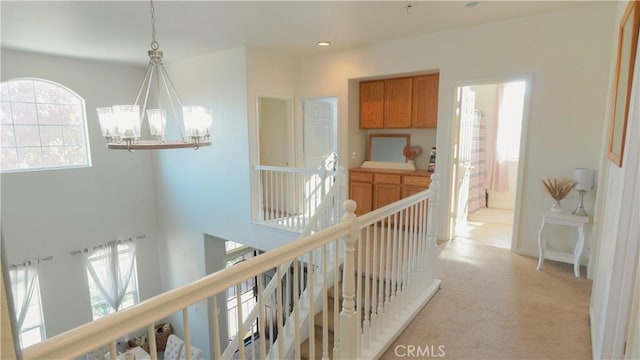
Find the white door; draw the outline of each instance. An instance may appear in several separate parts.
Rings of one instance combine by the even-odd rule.
[[[475,104],[475,92],[469,87],[461,87],[458,99],[459,119],[459,134],[457,148],[458,149],[455,163],[457,176],[456,181],[456,222],[466,221],[467,210],[469,195],[469,182],[471,170],[471,164],[473,127],[473,123]]]
[[[308,99],[303,102],[303,156],[302,163],[304,168],[318,168],[331,153],[336,152],[337,148],[337,98],[333,97],[329,98],[322,98]]]

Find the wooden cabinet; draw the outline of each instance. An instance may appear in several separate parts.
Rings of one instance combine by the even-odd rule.
[[[437,127],[438,92],[439,82],[439,74],[426,75],[382,80],[366,81],[360,83],[360,128],[368,129],[433,128]]]
[[[412,89],[412,128],[437,128],[438,97],[439,81],[439,74],[433,74],[431,75],[418,76],[413,78]]]
[[[404,170],[395,170],[360,168],[354,168],[350,170],[350,192],[349,197],[357,203],[356,215],[361,215],[394,202],[428,188],[430,181],[431,173],[423,170],[410,171]]]
[[[369,81],[360,83],[360,128],[375,129],[384,128],[383,116],[384,118],[384,81]]]
[[[385,80],[384,85],[384,128],[410,128],[412,123],[411,117],[412,109],[412,78],[399,78],[395,79]]]

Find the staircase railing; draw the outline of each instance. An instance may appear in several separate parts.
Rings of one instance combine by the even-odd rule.
[[[326,197],[333,184],[342,173],[341,169],[336,170],[328,169],[323,165],[316,169],[312,169],[266,166],[258,165],[253,169],[258,172],[259,186],[259,209],[257,222],[269,226],[300,232],[306,227],[318,207]]]
[[[261,337],[256,349],[257,357],[287,358],[285,338],[295,343],[291,357],[299,358],[302,352],[301,344],[308,336],[310,357],[314,357],[315,337],[319,338],[322,357],[349,358],[377,358],[438,288],[440,283],[434,276],[435,254],[435,231],[433,221],[438,185],[437,176],[433,176],[430,189],[414,195],[360,217],[354,215],[356,204],[350,200],[345,202],[345,215],[340,223],[201,279],[150,299],[125,310],[81,326],[25,349],[23,359],[60,358],[76,358],[104,345],[110,348],[110,359],[116,360],[116,340],[145,328],[148,335],[151,359],[157,359],[154,324],[176,313],[182,315],[186,353],[186,359],[191,360],[193,347],[190,334],[190,307],[203,301],[209,300],[213,350],[204,349],[214,359],[222,358],[221,339],[217,297],[233,286],[239,295],[242,282],[255,278],[257,283],[258,331],[262,336],[267,337],[266,318],[274,316],[279,340],[268,350],[266,341]],[[342,289],[339,293],[341,313],[332,331],[324,313],[317,337],[313,314],[328,310],[328,290],[337,274],[342,280]],[[290,285],[277,281],[275,304],[266,299],[263,274],[276,271],[276,278],[282,279],[284,270],[292,275]],[[285,330],[285,308],[291,308],[292,325]],[[318,288],[324,295],[320,305],[313,298]],[[239,346],[237,357],[246,359],[245,347]],[[291,286],[294,297],[284,296],[286,286]],[[238,306],[238,323],[242,322],[242,306]],[[339,257],[344,257],[343,267],[339,268]],[[293,264],[283,269],[282,264]],[[194,344],[201,349],[206,345]],[[332,340],[330,333],[336,334]]]
[[[342,171],[337,171],[335,175],[335,181],[332,181],[331,187],[324,197],[324,198],[308,221],[300,236],[302,238],[324,229],[339,224],[342,218],[343,210],[341,205],[345,199],[345,179]],[[283,295],[290,301],[282,309],[284,320],[288,317],[294,302],[293,297],[300,296],[304,289],[304,282],[298,281],[297,288],[294,292],[291,276],[288,270],[293,268],[293,260],[279,266],[276,272],[276,276],[271,279],[264,289],[263,298],[275,304],[277,297],[276,290],[283,282],[285,287],[282,291]],[[260,312],[265,317],[262,306],[257,303],[250,311],[244,320],[237,334],[234,334],[227,347],[222,353],[222,359],[230,358],[235,352],[240,351],[241,338],[245,334],[250,332],[259,317]],[[275,336],[269,336],[271,347],[275,342]],[[257,339],[252,338],[250,343],[255,347],[255,340]],[[274,323],[265,325],[273,327]],[[283,327],[289,325],[283,322]],[[301,263],[297,265],[304,264],[308,264],[308,260],[306,263]],[[316,253],[316,262],[318,257]],[[263,336],[263,341],[266,340]]]

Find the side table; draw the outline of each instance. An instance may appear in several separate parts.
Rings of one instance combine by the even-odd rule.
[[[538,231],[539,258],[537,266],[537,270],[541,269],[545,258],[562,262],[574,264],[574,273],[576,277],[580,277],[580,260],[584,247],[585,240],[584,237],[584,225],[589,223],[589,217],[573,215],[569,213],[559,212],[553,212],[549,211],[543,215]],[[552,224],[568,226],[577,228],[578,238],[574,249],[573,254],[559,251],[546,250],[546,242],[543,235],[543,229],[546,224]]]

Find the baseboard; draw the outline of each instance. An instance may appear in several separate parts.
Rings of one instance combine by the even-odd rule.
[[[406,307],[406,310],[394,321],[386,328],[380,339],[376,339],[376,343],[369,349],[360,354],[359,359],[376,359],[380,358],[400,335],[408,325],[412,322],[415,317],[430,300],[440,288],[441,280],[435,278],[432,283],[413,303]]]

